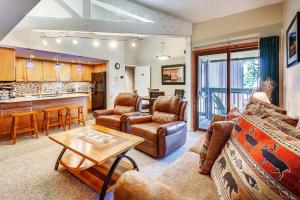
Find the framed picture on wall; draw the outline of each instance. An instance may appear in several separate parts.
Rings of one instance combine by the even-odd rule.
[[[161,71],[162,81],[162,85],[184,85],[186,76],[185,73],[185,64],[177,64],[173,65],[168,65],[162,66]]]
[[[299,62],[300,60],[299,47],[300,49],[300,39],[299,34],[300,34],[299,30],[300,26],[299,27],[300,18],[299,20],[300,14],[300,12],[297,12],[297,13],[293,20],[289,26],[286,33],[286,37],[287,55],[287,67],[289,67]]]

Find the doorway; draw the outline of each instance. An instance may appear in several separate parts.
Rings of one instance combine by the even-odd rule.
[[[193,108],[193,130],[206,130],[211,122],[213,115],[226,115],[232,107],[236,107],[242,112],[246,104],[254,89],[258,87],[259,76],[258,53],[258,43],[256,42],[239,45],[235,45],[211,49],[195,51],[193,54],[194,63],[193,68],[194,72],[193,81],[193,101],[195,106]]]
[[[134,92],[135,88],[135,67],[131,66],[126,66],[125,69],[125,79],[126,91],[129,92]]]

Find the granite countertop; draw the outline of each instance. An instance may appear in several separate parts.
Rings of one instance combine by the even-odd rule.
[[[49,94],[44,94],[40,97],[41,96],[23,97],[18,97],[5,100],[0,100],[0,104],[15,103],[25,102],[36,101],[50,100],[57,99],[71,98],[82,97],[87,97],[91,95],[84,93],[86,92],[80,92],[78,93],[61,93],[57,96],[49,96]]]

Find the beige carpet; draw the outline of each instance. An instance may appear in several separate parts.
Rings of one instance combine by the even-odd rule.
[[[17,138],[17,145],[11,145],[9,141],[0,142],[0,200],[13,200],[18,199],[25,200],[46,199],[61,200],[97,199],[99,198],[98,194],[60,167],[58,171],[53,170],[58,155],[61,150],[61,147],[53,142],[44,135],[41,135],[38,140],[37,140],[30,136]],[[161,173],[163,169],[173,162],[188,150],[190,146],[200,138],[202,134],[196,133],[189,133],[187,143],[182,147],[170,155],[163,159],[159,160],[154,159],[147,155],[134,149],[130,150],[128,153],[137,163],[141,171],[151,176]],[[61,130],[55,130],[50,133],[51,134],[59,132]]]

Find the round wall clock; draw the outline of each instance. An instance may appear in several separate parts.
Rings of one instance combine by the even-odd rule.
[[[115,69],[120,69],[120,64],[119,63],[115,63]]]

